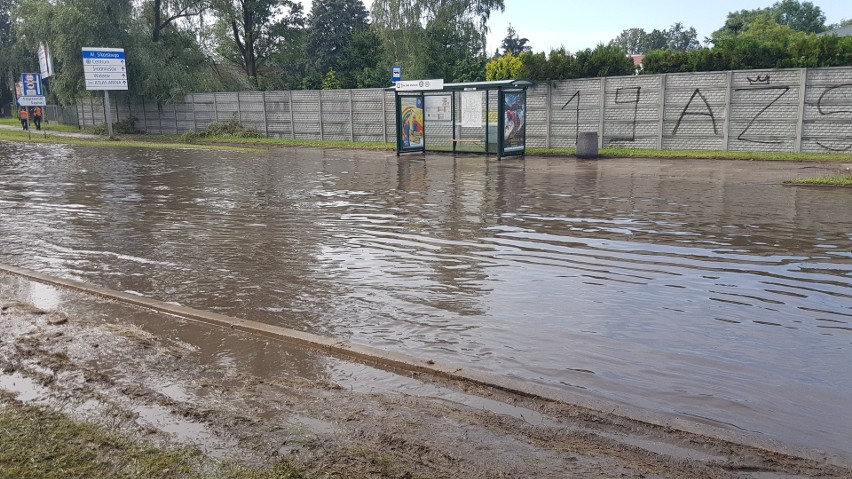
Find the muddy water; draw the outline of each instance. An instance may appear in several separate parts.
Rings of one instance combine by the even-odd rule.
[[[852,455],[852,241],[852,190],[790,188],[779,185],[787,177],[825,175],[838,168],[786,163],[664,160],[610,160],[587,162],[561,159],[489,160],[478,157],[429,156],[427,160],[376,153],[284,149],[260,155],[198,151],[148,151],[0,144],[0,262],[160,299],[459,364],[761,434],[774,439]]]

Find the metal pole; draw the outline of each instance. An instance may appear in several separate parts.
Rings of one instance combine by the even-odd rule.
[[[218,110],[217,93],[213,92],[215,93],[212,93],[214,102],[214,122],[218,122]]]
[[[112,113],[110,108],[109,95],[108,90],[104,90],[104,103],[106,119],[108,136],[110,139],[113,135],[112,120]]]

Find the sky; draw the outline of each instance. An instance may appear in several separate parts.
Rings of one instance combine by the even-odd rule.
[[[488,49],[489,54],[499,47],[510,23],[520,37],[528,39],[533,51],[548,51],[563,46],[571,52],[587,48],[593,48],[599,43],[607,43],[627,28],[642,28],[649,32],[654,29],[666,29],[676,22],[681,22],[685,28],[696,27],[699,42],[724,24],[728,12],[745,9],[766,8],[777,0],[719,0],[701,1],[679,0],[658,0],[651,2],[639,2],[635,0],[595,1],[549,0],[504,0],[506,11],[493,13],[489,22]],[[838,23],[843,19],[852,18],[852,2],[848,0],[810,0],[820,7],[827,18],[826,24]],[[310,11],[311,0],[299,0],[304,4],[306,13]],[[368,11],[373,0],[363,0]]]

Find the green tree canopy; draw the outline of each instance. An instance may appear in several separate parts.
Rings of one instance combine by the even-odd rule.
[[[802,2],[795,0],[781,0],[766,8],[761,8],[750,10],[742,10],[729,13],[723,26],[711,34],[711,41],[717,43],[726,39],[737,36],[745,32],[752,23],[772,21],[780,25],[785,25],[794,30],[810,33],[819,33],[826,30],[825,22],[826,18],[821,8],[808,1]]]
[[[224,57],[243,69],[251,84],[257,87],[259,85],[258,74],[259,69],[266,64],[268,60],[287,40],[291,29],[303,27],[304,23],[302,5],[291,0],[213,0],[212,6],[219,20],[218,31],[220,41],[218,51]]]
[[[507,29],[507,36],[502,40],[501,47],[503,50],[503,54],[510,53],[516,56],[520,55],[521,52],[527,51],[527,52],[531,51],[531,47],[527,45],[530,41],[526,38],[520,37],[510,23]]]
[[[343,61],[343,55],[355,36],[368,28],[368,15],[362,0],[314,0],[309,17],[308,49],[315,69],[320,72],[335,69],[340,71]]]

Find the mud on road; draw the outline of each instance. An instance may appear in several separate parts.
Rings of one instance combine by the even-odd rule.
[[[645,477],[679,478],[778,477],[852,477],[852,470],[827,458],[782,453],[662,427],[562,403],[538,400],[469,384],[420,375],[404,375],[348,361],[247,334],[185,320],[68,291],[50,294],[61,299],[42,306],[34,282],[0,275],[0,390],[0,404],[18,401],[48,406],[158,444],[191,445],[213,457],[260,465],[287,456],[310,469],[347,477]],[[323,364],[335,373],[303,367],[307,364]]]

